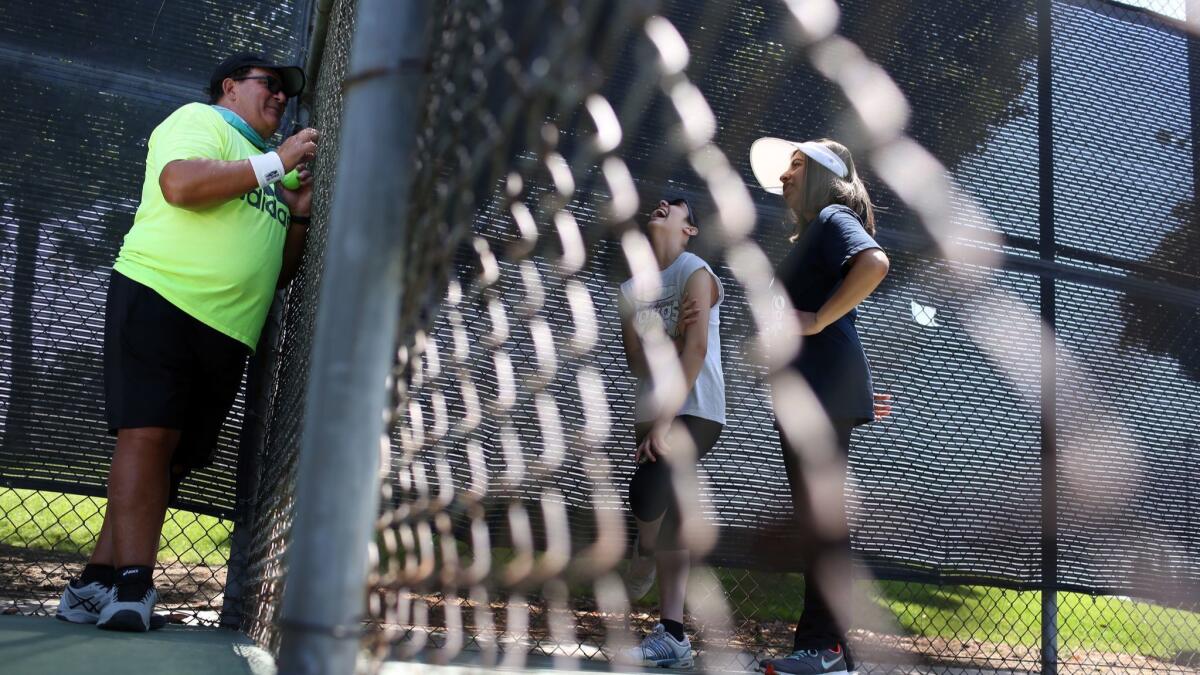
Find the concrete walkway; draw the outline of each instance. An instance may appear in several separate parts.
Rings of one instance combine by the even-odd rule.
[[[139,634],[102,631],[91,625],[72,624],[49,617],[0,616],[0,673],[21,675],[275,675],[275,665],[270,655],[259,648],[245,634],[230,630],[169,625],[160,630]]]

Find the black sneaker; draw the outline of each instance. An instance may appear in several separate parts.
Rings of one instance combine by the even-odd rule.
[[[788,657],[764,660],[759,663],[759,670],[767,675],[849,675],[854,672],[848,663],[846,649],[840,644],[836,644],[829,648],[819,649],[803,649],[792,652]]]

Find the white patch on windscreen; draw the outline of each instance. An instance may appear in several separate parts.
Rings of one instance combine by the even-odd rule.
[[[914,300],[910,302],[910,307],[913,320],[918,324],[925,327],[934,328],[940,327],[936,320],[937,312],[936,308],[919,303]]]

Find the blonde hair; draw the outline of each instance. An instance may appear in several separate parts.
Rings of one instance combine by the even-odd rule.
[[[792,236],[793,241],[799,236],[803,227],[817,216],[823,208],[832,204],[843,204],[858,214],[868,235],[875,236],[874,207],[865,185],[857,172],[853,158],[848,148],[836,141],[829,139],[819,139],[813,142],[820,144],[841,158],[848,170],[848,176],[843,180],[815,160],[806,162],[804,187],[802,191],[803,201],[799,211],[794,214],[797,220]]]

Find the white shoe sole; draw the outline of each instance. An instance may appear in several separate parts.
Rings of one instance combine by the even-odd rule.
[[[97,627],[106,630],[133,632],[145,632],[149,630],[149,622],[137,609],[122,609],[114,612],[102,620],[97,622]]]
[[[152,589],[147,597],[149,601],[132,602],[128,601],[114,601],[108,604],[100,613],[100,617],[97,623],[97,627],[106,630],[110,630],[134,632],[145,632],[151,629],[152,619],[154,617],[153,608],[157,600],[157,595]]]
[[[841,670],[831,671],[819,675],[859,675],[858,670],[850,671],[843,669]],[[757,672],[766,672],[766,668],[760,663],[756,669]],[[774,671],[780,675],[792,675],[791,673],[787,673],[780,671]]]
[[[153,631],[161,629],[169,623],[167,616],[159,614],[152,614],[150,618],[149,630]],[[84,622],[70,621],[74,623],[94,624],[98,623],[98,617],[94,617],[89,621]],[[71,621],[68,619],[56,615],[60,620]],[[121,629],[111,628],[114,630],[119,630]],[[103,625],[101,628],[105,628]]]

